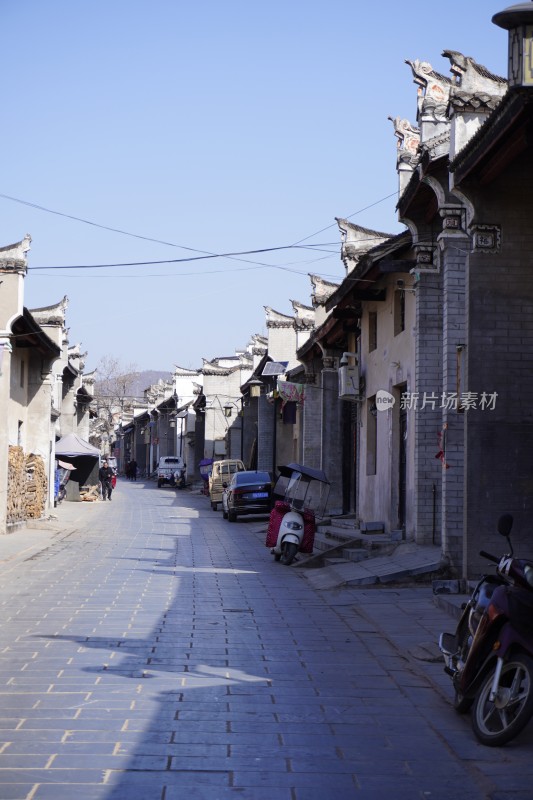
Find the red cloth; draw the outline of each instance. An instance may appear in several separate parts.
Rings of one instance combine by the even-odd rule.
[[[305,553],[312,553],[313,551],[314,539],[316,527],[314,514],[310,512],[304,512],[303,516],[304,522],[304,535],[300,547],[300,552]]]
[[[117,479],[115,475],[113,475],[111,481],[111,485],[113,489],[117,486],[116,485]]]
[[[283,501],[275,501],[275,503],[270,515],[266,539],[265,546],[271,548],[276,545],[280,526],[284,515],[290,510],[289,504]]]
[[[265,544],[265,546],[271,548],[276,545],[282,519],[287,512],[291,510],[290,504],[278,500],[271,511]],[[299,551],[303,553],[312,553],[313,549],[315,530],[315,515],[309,512],[303,512],[304,529],[304,533]]]

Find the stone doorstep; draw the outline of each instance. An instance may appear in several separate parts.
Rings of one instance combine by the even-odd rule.
[[[365,560],[371,557],[371,555],[368,549],[359,547],[352,548],[343,548],[341,552],[343,560],[347,560],[353,562],[357,562]]]
[[[388,554],[398,546],[399,540],[383,534],[370,535],[354,529],[350,530],[329,526],[319,526],[314,541],[314,550],[316,555],[326,554],[330,551],[334,551],[336,556],[342,555],[345,559],[352,561],[359,561],[367,558],[369,554],[378,552],[384,555]]]
[[[408,544],[406,549],[401,546],[397,548],[397,552],[391,556],[369,558],[362,563],[355,563],[343,560],[338,560],[334,563],[321,569],[304,571],[306,577],[316,589],[329,589],[344,586],[358,586],[405,582],[414,576],[429,575],[435,575],[445,565],[439,548],[413,545],[412,549]]]
[[[354,515],[347,514],[349,515],[337,516],[332,516],[325,518],[321,525],[328,527],[332,527],[350,530],[350,531],[357,530],[368,533],[383,533],[385,530],[385,523],[382,521],[363,521],[358,525],[358,518]]]

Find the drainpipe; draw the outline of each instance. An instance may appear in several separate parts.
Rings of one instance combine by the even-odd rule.
[[[276,478],[277,472],[276,468],[277,450],[277,399],[275,395],[275,388],[273,391],[273,448],[272,455],[273,463],[272,467],[273,473],[273,477]]]
[[[432,544],[435,545],[436,533],[436,485],[437,484],[433,483],[432,488],[432,504],[433,508],[432,509]]]

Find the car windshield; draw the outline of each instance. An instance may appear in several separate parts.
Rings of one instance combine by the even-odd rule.
[[[246,485],[270,483],[271,479],[269,474],[265,472],[240,472],[235,475],[233,480],[236,485]]]

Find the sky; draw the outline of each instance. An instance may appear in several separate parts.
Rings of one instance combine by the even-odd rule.
[[[365,2],[347,0],[97,0],[0,0],[3,61],[0,82],[3,116],[0,185],[0,247],[32,235],[24,303],[29,309],[51,305],[68,296],[69,342],[87,352],[86,371],[93,370],[104,356],[113,356],[123,365],[172,372],[175,366],[200,368],[204,359],[229,356],[246,347],[252,334],[266,334],[264,306],[292,315],[292,299],[311,306],[311,273],[339,283],[344,275],[336,216],[365,227],[394,234],[404,229],[397,219],[396,139],[390,117],[401,116],[416,124],[416,87],[405,59],[429,61],[435,70],[449,76],[449,62],[441,53],[449,48],[473,57],[497,75],[507,75],[507,32],[493,25],[490,17],[512,3],[495,0],[469,0],[453,5],[427,0]]]

